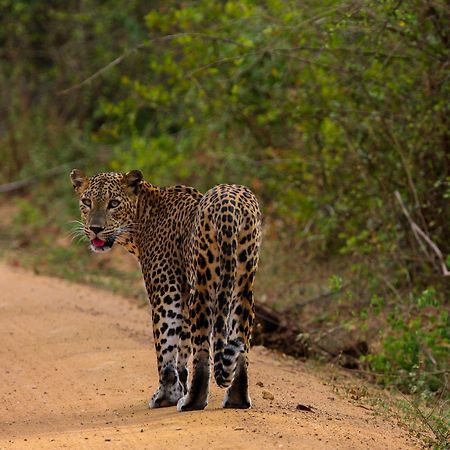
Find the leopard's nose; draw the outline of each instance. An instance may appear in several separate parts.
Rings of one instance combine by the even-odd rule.
[[[91,231],[92,231],[97,235],[104,230],[104,227],[93,225],[89,227]]]

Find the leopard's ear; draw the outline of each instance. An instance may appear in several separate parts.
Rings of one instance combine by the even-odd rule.
[[[123,182],[134,194],[138,194],[140,186],[142,183],[143,179],[143,175],[141,171],[139,170],[133,170],[129,172],[127,172],[124,176]]]
[[[83,192],[87,186],[88,182],[88,178],[85,176],[83,172],[78,169],[73,169],[70,174],[70,178],[73,186],[76,192],[79,193]]]

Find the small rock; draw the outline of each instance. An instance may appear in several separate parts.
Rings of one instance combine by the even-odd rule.
[[[274,394],[269,391],[263,389],[262,394],[263,399],[270,400],[274,400]]]
[[[262,381],[259,381],[255,384],[260,387],[264,387],[264,385]]]
[[[296,408],[297,410],[309,412],[313,412],[313,408],[310,406],[305,405],[301,404],[298,404]]]

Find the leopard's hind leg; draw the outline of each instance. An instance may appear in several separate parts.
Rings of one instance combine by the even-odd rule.
[[[254,304],[252,288],[249,283],[245,283],[234,298],[232,308],[230,315],[230,340],[235,341],[243,341],[244,345],[238,357],[234,376],[232,382],[225,395],[223,406],[225,408],[232,408],[245,409],[251,407],[251,402],[248,391],[248,353],[250,345],[250,338],[254,317]]]
[[[255,315],[254,310],[254,297],[253,290],[254,280],[258,262],[258,257],[260,237],[260,229],[257,227],[253,237],[253,245],[238,246],[238,260],[236,278],[233,292],[232,303],[229,318],[230,341],[243,341],[244,345],[239,355],[233,380],[225,395],[223,403],[223,408],[230,408],[245,409],[251,407],[251,402],[248,390],[248,353],[250,346],[250,339]],[[246,242],[250,242],[249,238]]]

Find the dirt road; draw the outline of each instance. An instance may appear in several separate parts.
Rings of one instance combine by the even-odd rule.
[[[224,410],[220,408],[223,392],[213,385],[209,406],[202,412],[178,413],[174,407],[155,410],[148,410],[147,402],[157,383],[155,360],[152,344],[149,310],[135,306],[132,301],[95,289],[41,276],[0,265],[0,448],[157,449],[197,448],[202,449],[261,449],[284,448],[307,449],[392,449],[415,448],[414,444],[399,427],[375,415],[368,406],[355,404],[335,394],[332,388],[303,364],[271,353],[262,348],[252,348],[250,369],[251,391],[254,407],[245,411]],[[297,409],[299,404],[313,407],[310,412]]]

